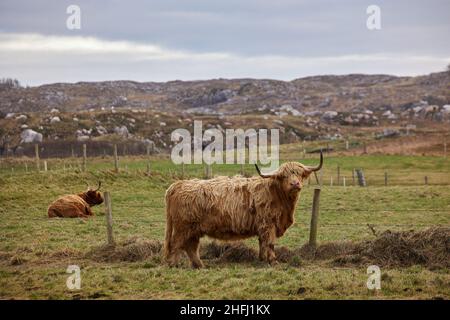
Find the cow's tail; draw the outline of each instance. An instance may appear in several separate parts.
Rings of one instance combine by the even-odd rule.
[[[173,218],[171,213],[170,202],[168,198],[168,195],[166,193],[166,200],[165,198],[166,206],[166,226],[165,235],[164,252],[165,258],[168,259],[172,250],[172,243],[173,223]]]

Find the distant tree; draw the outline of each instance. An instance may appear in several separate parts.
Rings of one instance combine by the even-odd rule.
[[[19,88],[21,87],[20,83],[17,79],[7,78],[3,78],[1,79],[0,80],[0,89],[4,89]]]
[[[447,67],[447,71],[450,72],[450,64],[448,64]]]

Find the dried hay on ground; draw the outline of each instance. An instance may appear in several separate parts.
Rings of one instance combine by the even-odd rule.
[[[380,266],[399,267],[406,267],[414,265],[421,265],[431,268],[450,268],[450,227],[437,227],[419,231],[403,231],[399,232],[385,231],[374,239],[360,242],[353,242],[349,241],[324,243],[314,250],[306,244],[295,251],[283,246],[276,248],[276,254],[279,262],[298,265],[300,260],[313,261],[321,260],[330,261],[332,265],[339,266],[365,264],[372,263]],[[163,245],[160,241],[143,239],[134,237],[113,246],[103,246],[95,248],[87,253],[86,257],[93,260],[110,262],[125,261],[132,262],[145,260],[162,254]],[[215,260],[222,263],[229,262],[253,262],[258,261],[258,251],[246,245],[242,242],[225,242],[213,241],[200,246],[200,254],[202,259]]]

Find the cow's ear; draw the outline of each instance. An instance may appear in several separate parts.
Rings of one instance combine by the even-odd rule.
[[[312,172],[307,170],[304,170],[302,174],[302,179],[308,179]]]

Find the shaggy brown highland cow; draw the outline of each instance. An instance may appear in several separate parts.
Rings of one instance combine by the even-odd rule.
[[[212,238],[224,240],[235,240],[258,236],[259,240],[259,258],[273,264],[276,260],[274,248],[275,239],[281,237],[289,227],[293,224],[295,207],[305,180],[313,172],[321,169],[323,162],[323,156],[321,152],[319,165],[315,167],[309,167],[296,162],[289,162],[282,165],[273,174],[262,174],[255,163],[259,176],[248,178],[239,176],[231,177],[219,177],[209,180],[194,179],[174,182],[168,189],[165,196],[166,212],[165,257],[169,264],[173,265],[177,263],[182,249],[186,252],[194,268],[199,268],[203,266],[199,256],[199,239],[205,235]]]
[[[60,197],[51,204],[48,209],[48,215],[50,218],[55,217],[76,218],[77,217],[86,218],[94,215],[91,206],[100,204],[104,201],[102,195],[99,191],[101,184],[99,181],[98,188],[94,190],[94,189],[89,187],[87,191],[79,194],[73,195],[68,195]]]

